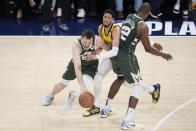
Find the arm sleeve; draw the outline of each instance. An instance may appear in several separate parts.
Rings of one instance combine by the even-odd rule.
[[[118,53],[119,48],[117,47],[112,47],[112,49],[106,53],[98,55],[96,55],[97,59],[101,59],[110,58],[116,56]]]

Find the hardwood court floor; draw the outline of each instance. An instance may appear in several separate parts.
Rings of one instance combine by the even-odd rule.
[[[65,101],[68,96],[68,92],[78,85],[76,81],[71,82],[68,88],[56,96],[55,100],[51,106],[45,107],[41,106],[42,98],[49,93],[55,83],[59,81],[71,56],[71,46],[77,37],[0,37],[0,131],[101,131],[120,131],[120,124],[126,112],[128,100],[132,89],[122,87],[112,104],[113,114],[106,119],[100,119],[98,115],[87,118],[82,118],[82,113],[84,110],[78,104],[76,99],[72,110],[65,110]],[[142,75],[145,83],[153,83],[160,82],[162,86],[160,102],[157,104],[152,104],[150,95],[146,92],[142,90],[141,99],[134,115],[135,121],[144,124],[144,128],[143,131],[195,131],[196,129],[196,50],[196,37],[152,37],[152,40],[158,42],[162,43],[165,52],[169,52],[173,55],[174,61],[168,62],[161,58],[145,53],[143,48],[140,43],[136,51],[139,61]],[[111,71],[103,81],[102,97],[101,101],[103,105],[109,88],[112,82],[116,77]]]

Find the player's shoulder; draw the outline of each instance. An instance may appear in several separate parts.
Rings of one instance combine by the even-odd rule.
[[[121,27],[117,24],[113,24],[113,30],[120,30]]]
[[[82,48],[80,43],[80,39],[76,39],[73,44],[72,46],[73,50],[77,50]]]
[[[148,29],[148,27],[147,25],[144,21],[140,21],[138,24],[138,28],[141,29]]]
[[[101,23],[98,27],[98,29],[101,29],[103,25]]]

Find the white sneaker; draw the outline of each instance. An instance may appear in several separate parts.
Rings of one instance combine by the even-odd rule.
[[[101,119],[102,118],[107,118],[110,114],[111,116],[111,109],[109,107],[105,106],[101,109],[100,114]]]
[[[42,106],[43,104],[43,106],[47,106],[51,104],[53,99],[55,98],[52,96],[45,96],[43,100]]]
[[[141,124],[136,123],[133,121],[128,122],[124,120],[123,121],[121,125],[121,129],[124,130],[128,130],[129,128],[142,129],[143,127],[143,125]]]
[[[77,17],[80,18],[84,18],[86,14],[84,9],[82,8],[77,10],[79,11],[78,12]]]
[[[71,91],[69,94],[68,98],[66,102],[66,107],[67,109],[71,109],[74,101],[75,101],[75,96],[71,93],[74,93],[74,91]]]
[[[183,10],[183,16],[182,14],[183,19],[188,19],[189,13],[189,11],[187,10]]]
[[[180,4],[175,4],[173,9],[173,13],[178,14],[180,13]]]

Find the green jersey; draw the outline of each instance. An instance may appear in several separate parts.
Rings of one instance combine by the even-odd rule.
[[[135,51],[135,49],[139,40],[138,39],[137,29],[139,22],[140,22],[144,21],[138,16],[134,14],[130,14],[130,16],[129,14],[125,20],[122,25],[121,31],[120,46],[119,44],[120,48],[121,48],[125,51],[131,53],[129,54],[133,54]]]
[[[85,74],[91,76],[93,79],[97,71],[98,64],[98,60],[87,61],[82,58],[86,57],[86,55],[92,54],[96,49],[95,44],[95,40],[92,45],[87,49],[84,48],[81,43],[81,39],[78,39],[78,43],[79,43],[82,49],[81,53],[80,54],[81,62],[81,66],[82,74]],[[63,77],[62,75],[63,79],[68,80],[72,80],[76,78],[74,66],[73,61],[73,59],[71,59],[67,67],[67,69],[63,75]]]
[[[138,58],[134,55],[135,49],[139,40],[138,39],[138,35],[137,30],[139,22],[143,21],[142,20],[141,18],[134,14],[130,14],[125,20],[122,25],[121,32],[121,36],[120,41],[118,55],[112,58],[111,59],[113,70],[116,74],[120,76],[120,75],[124,77],[124,78],[129,84],[138,82],[141,80],[140,73],[139,65],[137,59]]]

